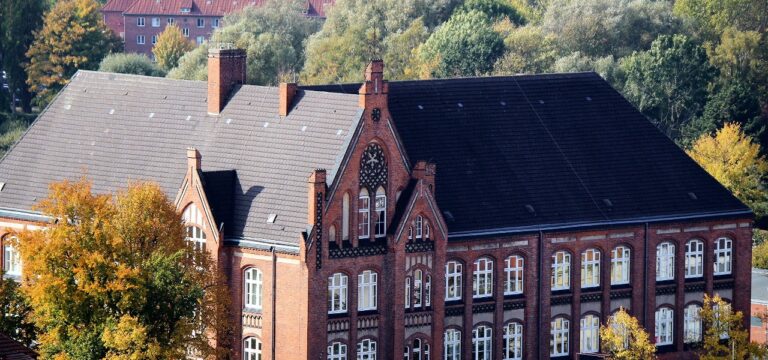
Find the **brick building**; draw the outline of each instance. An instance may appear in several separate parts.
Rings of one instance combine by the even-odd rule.
[[[0,163],[0,229],[40,226],[41,215],[29,209],[46,195],[47,183],[64,178],[77,178],[85,168],[96,192],[122,188],[130,178],[156,181],[175,200],[190,230],[189,240],[205,244],[230,280],[238,358],[293,359],[520,359],[577,358],[577,354],[599,351],[598,327],[616,310],[624,306],[650,331],[663,358],[694,358],[689,349],[703,334],[698,314],[704,293],[718,293],[745,314],[750,302],[752,213],[699,167],[595,73],[589,73],[388,82],[383,77],[383,62],[372,61],[361,84],[304,87],[291,84],[269,87],[244,85],[245,55],[241,50],[214,50],[209,54],[208,83],[80,71]],[[12,247],[6,247],[4,265],[21,270]]]
[[[750,308],[750,341],[768,345],[768,324],[765,323],[768,319],[768,270],[758,269],[752,269],[752,292]]]
[[[152,49],[160,33],[170,24],[176,24],[185,36],[198,45],[207,40],[216,28],[221,26],[224,15],[241,10],[247,6],[261,6],[266,0],[109,0],[101,10],[108,27],[121,37],[124,41],[126,52],[142,53],[152,56]],[[324,7],[332,4],[334,0],[307,0],[304,12],[307,16],[318,17],[325,17]]]

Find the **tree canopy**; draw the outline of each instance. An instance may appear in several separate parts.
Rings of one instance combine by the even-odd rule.
[[[214,262],[206,253],[197,252],[184,241],[185,234],[180,215],[156,184],[136,183],[117,193],[96,195],[91,192],[91,185],[85,178],[75,182],[66,181],[50,185],[50,196],[38,205],[39,210],[57,221],[49,224],[46,230],[26,231],[18,234],[20,251],[24,265],[22,290],[28,295],[33,311],[32,319],[39,330],[39,352],[46,358],[97,359],[182,359],[188,347],[199,350],[203,357],[218,351],[211,347],[212,336],[226,330],[227,317],[223,309],[227,304],[228,294]]]
[[[165,71],[167,71],[177,66],[180,58],[194,47],[191,41],[183,35],[180,28],[175,24],[170,24],[159,35],[156,43],[152,49],[154,55],[158,66]]]
[[[651,360],[656,358],[655,353],[656,349],[655,345],[650,342],[649,335],[639,323],[637,319],[628,314],[622,307],[620,310],[613,314],[605,325],[601,325],[600,330],[601,348],[603,352],[609,355],[611,359],[620,360]]]
[[[700,359],[705,360],[730,359],[763,359],[766,355],[765,348],[755,343],[750,342],[749,335],[749,330],[744,328],[743,315],[740,311],[734,312],[729,303],[725,302],[719,295],[710,296],[705,293],[700,315],[704,330]]]
[[[144,54],[128,53],[114,53],[106,56],[99,65],[98,71],[151,76],[164,76],[165,72],[154,63]]]
[[[32,309],[25,294],[21,292],[19,283],[15,280],[11,278],[7,278],[4,273],[0,270],[0,333],[5,334],[20,342],[26,346],[31,346],[35,343],[36,337],[36,331],[34,323],[31,320]]]
[[[27,62],[26,54],[34,39],[34,34],[43,23],[43,16],[48,4],[45,0],[29,0],[25,1],[9,0],[0,0],[0,49],[0,68],[6,72],[9,88],[16,93],[20,100],[22,109],[26,113],[31,112],[31,104],[32,96],[26,84],[27,76],[23,65]]]

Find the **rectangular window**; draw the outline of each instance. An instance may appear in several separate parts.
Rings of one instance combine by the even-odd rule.
[[[191,12],[191,8],[186,7],[182,7],[180,11],[182,12],[180,13],[189,13]]]
[[[201,45],[205,40],[203,36],[197,36],[196,39],[196,43],[197,45]]]
[[[175,19],[173,17],[169,17],[167,20],[167,24],[170,25],[175,23]]]
[[[514,295],[523,293],[523,279],[524,261],[521,256],[514,255],[506,259],[505,273],[506,277],[504,293],[506,295]]]
[[[347,312],[347,291],[348,277],[341,273],[336,273],[328,278],[328,314],[343,313]]]
[[[673,310],[669,308],[663,307],[655,312],[655,342],[656,346],[669,345],[673,343]]]
[[[600,275],[600,265],[601,253],[595,249],[588,249],[582,253],[581,283],[581,287],[584,288],[599,287],[600,283],[599,279]]]
[[[422,292],[423,278],[423,274],[421,270],[415,270],[413,278],[413,307],[422,307]]]
[[[218,28],[219,26],[220,19],[216,18],[211,20],[212,22],[211,27],[214,28]]]
[[[142,27],[146,26],[145,25],[145,18],[143,17],[138,17],[137,20],[137,26]]]
[[[611,251],[611,285],[629,284],[630,260],[630,249],[623,246],[618,246]]]
[[[138,35],[137,38],[136,43],[140,45],[141,45],[145,44],[145,36],[143,35]]]
[[[158,35],[153,35],[151,40],[153,45],[157,43]]]
[[[4,272],[5,270],[5,275],[11,277],[21,277],[21,261],[20,254],[13,245],[4,245],[3,268]]]
[[[152,27],[160,27],[160,18],[156,17],[154,17],[151,19],[151,23]]]
[[[659,281],[673,280],[674,278],[675,245],[669,242],[664,242],[657,245],[656,260],[656,280]]]
[[[377,273],[369,270],[368,270],[358,275],[358,311],[375,310],[377,307]]]
[[[457,330],[453,329],[449,329],[444,332],[444,360],[461,360],[461,332]]]
[[[589,314],[581,318],[580,323],[580,348],[581,353],[595,353],[598,351],[600,326],[599,319],[597,316]]]
[[[376,220],[375,227],[375,235],[378,239],[378,237],[382,237],[386,235],[386,203],[387,203],[383,188],[381,188],[376,192],[375,203]]]
[[[694,278],[703,276],[703,267],[704,243],[701,241],[693,239],[687,242],[685,246],[685,278]]]
[[[262,302],[263,280],[262,272],[258,269],[254,268],[250,268],[245,271],[245,308],[260,311],[262,308]]]
[[[731,263],[732,241],[727,238],[719,238],[715,243],[715,252],[714,275],[724,275],[731,274]]]
[[[205,19],[203,18],[197,18],[197,27],[200,28],[204,28],[205,26]]]
[[[493,261],[486,258],[482,258],[474,261],[473,298],[489,297],[493,295]]]
[[[445,264],[446,270],[446,284],[445,299],[446,301],[461,300],[462,298],[462,264],[455,261],[450,261]]]
[[[189,28],[183,28],[182,31],[183,36],[188,37],[189,37]]]
[[[695,304],[690,304],[684,308],[684,343],[696,343],[702,341],[702,322],[700,316],[701,307]]]
[[[552,257],[551,289],[554,291],[570,289],[570,265],[571,255],[564,251],[557,251]]]
[[[370,199],[366,190],[362,189],[359,196],[358,209],[358,238],[363,239],[368,239],[370,236]]]
[[[567,356],[569,353],[569,321],[562,317],[558,317],[551,321],[550,355],[551,356]]]

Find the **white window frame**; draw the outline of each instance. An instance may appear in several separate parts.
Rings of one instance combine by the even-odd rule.
[[[505,259],[505,274],[506,278],[505,280],[504,295],[513,295],[522,294],[524,290],[524,258],[519,255],[511,255]]]
[[[368,192],[366,188],[361,188],[358,198],[358,239],[370,239],[370,197]]]
[[[655,315],[655,345],[658,346],[669,345],[673,344],[674,324],[674,312],[672,308],[664,306],[656,310]]]
[[[674,280],[675,260],[675,244],[669,241],[665,241],[657,245],[656,254],[656,280],[661,281]]]
[[[158,17],[153,17],[151,20],[151,26],[154,27],[160,27],[160,18]]]
[[[171,17],[170,17],[168,18],[167,19],[167,24],[170,25],[175,23],[175,18]]]
[[[692,239],[685,243],[685,278],[694,278],[703,277],[704,249],[704,242],[698,239]]]
[[[137,17],[137,26],[140,27],[145,27],[145,17]]]
[[[206,241],[207,237],[205,233],[201,227],[196,225],[187,225],[186,228],[186,235],[187,235],[185,239],[187,243],[191,244],[196,252],[206,252]]]
[[[332,314],[347,313],[348,303],[347,299],[348,295],[348,276],[343,273],[335,273],[328,278],[328,313]]]
[[[157,43],[158,35],[152,35],[151,42],[154,46]]]
[[[424,290],[424,301],[425,307],[430,307],[431,305],[431,277],[428,273],[425,277]]]
[[[492,329],[490,326],[482,325],[477,325],[472,332],[472,350],[473,360],[491,360],[493,351],[492,338]]]
[[[413,340],[413,345],[412,352],[413,356],[412,359],[415,360],[423,360],[422,356],[423,354],[423,344],[422,340],[417,338]]]
[[[493,297],[493,260],[486,257],[482,257],[474,261],[473,266],[473,298],[478,298]]]
[[[419,308],[422,306],[423,296],[423,281],[424,275],[422,270],[416,269],[413,273],[413,308]]]
[[[376,341],[369,339],[364,339],[357,343],[357,360],[376,360],[376,350],[377,346]]]
[[[212,19],[211,27],[214,28],[218,28],[220,25],[220,20],[221,19],[216,18]]]
[[[431,231],[429,222],[427,220],[424,225],[424,237],[426,240],[430,240],[431,238]]]
[[[555,317],[551,322],[550,352],[550,357],[559,356],[565,356],[569,355],[569,335],[570,321],[563,317]]]
[[[205,26],[205,19],[203,18],[197,18],[196,21],[197,27],[200,28],[204,28]]]
[[[593,314],[586,314],[580,320],[580,353],[596,353],[599,351],[600,321],[599,317]]]
[[[423,217],[420,215],[416,217],[415,221],[416,235],[416,239],[420,241],[423,237]]]
[[[461,360],[461,331],[454,329],[448,329],[444,331],[444,353],[443,360]]]
[[[339,342],[333,342],[328,346],[327,353],[327,360],[347,360],[347,345],[343,343]]]
[[[727,275],[732,273],[732,256],[733,242],[730,238],[724,237],[720,237],[715,241],[714,252],[714,275]]]
[[[196,39],[196,44],[199,45],[203,44],[205,41],[205,37],[203,36],[197,36]]]
[[[688,305],[684,308],[684,321],[683,338],[685,343],[697,343],[702,341],[703,329],[702,320],[700,315],[701,307],[697,304],[693,303]]]
[[[387,214],[387,199],[385,191],[383,187],[379,187],[376,192],[375,200],[374,203],[376,216],[375,231],[375,237],[379,238],[380,237],[386,236]]]
[[[412,294],[411,289],[412,291],[411,284],[411,277],[406,277],[405,282],[405,302],[404,304],[406,309],[410,308],[411,306]]]
[[[445,263],[446,279],[445,300],[448,301],[461,300],[463,296],[462,293],[462,278],[463,264],[457,261],[453,260]]]
[[[566,290],[570,289],[570,276],[571,254],[562,250],[555,252],[552,256],[551,290],[555,291],[562,290]]]
[[[144,45],[145,43],[145,36],[143,35],[137,35],[136,43],[139,45]]]
[[[630,280],[631,249],[623,245],[619,245],[614,248],[611,253],[611,285],[618,285],[629,284]]]
[[[243,360],[262,360],[262,344],[261,340],[255,337],[248,337],[243,340]]]
[[[182,32],[183,36],[188,38],[190,35],[190,33],[189,28],[182,28]]]
[[[358,275],[358,311],[377,310],[377,278],[378,276],[376,272],[371,270],[366,270],[359,274]]]
[[[21,276],[22,272],[22,263],[20,253],[16,247],[8,242],[15,241],[19,240],[15,237],[10,236],[4,239],[3,254],[3,268],[6,277],[17,278]]]
[[[594,288],[600,286],[600,269],[601,253],[598,249],[590,248],[581,253],[582,260],[581,263],[581,288]]]
[[[513,321],[506,325],[503,330],[503,360],[522,360],[523,356],[523,326],[521,323]]]
[[[260,269],[253,267],[249,267],[244,272],[244,306],[246,309],[260,311],[262,310],[263,300],[263,274]]]

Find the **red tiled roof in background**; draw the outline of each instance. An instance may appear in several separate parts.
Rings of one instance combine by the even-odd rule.
[[[9,337],[1,333],[0,334],[0,360],[33,360],[37,358],[37,354],[35,352]]]
[[[124,13],[137,15],[139,14],[156,15],[192,15],[215,16],[220,16],[243,9],[246,6],[251,6],[260,5],[266,0],[136,0]],[[188,13],[182,13],[181,8],[189,8],[192,10]]]
[[[103,11],[113,11],[122,12],[129,8],[136,0],[110,0],[100,9]]]

